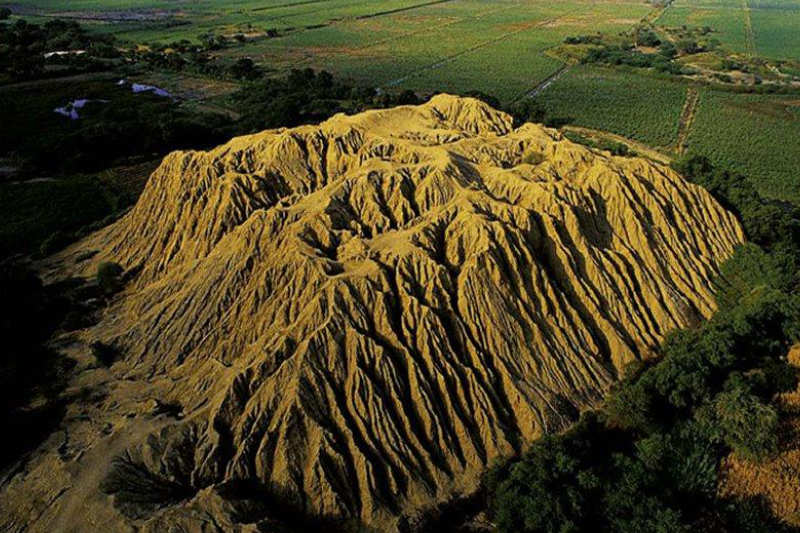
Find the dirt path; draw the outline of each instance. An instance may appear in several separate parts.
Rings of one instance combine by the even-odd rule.
[[[744,16],[745,30],[746,52],[747,56],[754,56],[756,52],[755,39],[751,18],[749,5],[747,0],[742,0],[742,8]]]
[[[501,7],[490,9],[470,16],[456,19],[436,25],[432,32],[438,32],[450,26],[463,23],[467,21],[478,20],[488,15],[515,8],[515,5]],[[410,37],[432,33],[430,26],[422,29],[407,32],[399,35],[395,35],[371,42],[367,44],[353,48],[353,50],[363,50],[394,41],[403,40]]]
[[[539,83],[536,87],[516,99],[515,102],[526,98],[532,98],[541,93],[566,73],[573,65],[565,64],[552,74]]]
[[[405,7],[389,10],[382,11],[370,14],[361,15],[354,18],[358,20],[371,18],[393,14],[430,6],[450,2],[454,0],[435,0],[426,2]]]
[[[249,11],[253,12],[257,12],[278,9],[302,5],[313,4],[325,2],[330,0],[304,0],[302,1],[272,5],[259,7],[255,8],[251,8]]]
[[[686,99],[680,116],[678,132],[675,143],[673,148],[675,152],[682,155],[686,152],[688,141],[688,137],[691,131],[691,128],[695,118],[699,102],[699,91],[692,86],[687,89]]]
[[[647,23],[654,25],[661,17],[665,12],[672,4],[672,0],[671,0],[664,5],[655,9],[646,15],[641,21]]]
[[[660,163],[667,164],[671,163],[672,159],[670,156],[661,152],[656,149],[644,144],[613,133],[576,126],[568,125],[563,127],[563,130],[576,133],[595,141],[600,140],[611,141],[625,144],[634,150],[640,155],[647,158]]]
[[[514,4],[490,9],[469,16],[455,19],[439,24],[434,28],[427,27],[417,30],[410,31],[370,42],[361,46],[357,46],[347,49],[353,51],[361,51],[376,47],[390,42],[399,41],[418,35],[424,35],[440,31],[450,26],[473,20],[478,20],[488,15],[507,10],[517,8]],[[310,53],[290,64],[292,68],[298,68],[318,58],[316,54]],[[331,21],[329,25],[339,24],[347,21],[343,20]]]

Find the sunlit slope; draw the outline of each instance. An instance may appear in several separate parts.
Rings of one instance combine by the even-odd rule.
[[[743,237],[740,225],[705,192],[665,167],[643,159],[611,157],[564,140],[557,131],[530,124],[513,130],[510,117],[472,99],[440,95],[423,105],[334,117],[324,123],[242,137],[211,151],[170,154],[151,178],[136,207],[120,221],[67,251],[65,260],[91,249],[101,252],[82,267],[89,275],[100,261],[111,260],[138,274],[89,336],[119,347],[123,356],[112,369],[116,376],[145,384],[162,403],[180,403],[186,416],[130,442],[112,475],[136,483],[138,478],[171,480],[184,499],[146,519],[155,531],[169,524],[195,528],[197,516],[185,510],[218,488],[244,480],[257,500],[271,494],[311,514],[356,518],[383,530],[397,525],[397,515],[411,516],[473,489],[493,458],[514,453],[544,433],[563,429],[585,408],[595,403],[628,362],[649,356],[665,333],[709,316],[714,309],[711,278]],[[131,515],[122,491],[114,495],[119,511]],[[212,510],[235,522],[235,516],[216,504]]]

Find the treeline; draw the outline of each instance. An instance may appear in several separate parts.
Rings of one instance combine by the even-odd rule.
[[[12,23],[0,24],[0,81],[20,81],[39,78],[47,74],[46,69],[48,65],[62,67],[54,70],[60,74],[92,71],[107,68],[107,64],[100,60],[119,57],[119,53],[114,45],[115,39],[110,35],[90,34],[75,21],[52,20],[42,25],[28,23],[23,18]],[[56,54],[46,58],[45,54],[52,52],[76,52],[81,50],[81,54],[74,53]]]
[[[731,452],[754,463],[772,457],[778,449],[780,415],[775,395],[797,387],[796,371],[786,363],[786,353],[800,337],[800,297],[797,292],[800,261],[800,211],[795,206],[764,200],[745,177],[713,168],[707,159],[695,157],[676,164],[676,169],[711,192],[716,199],[739,216],[749,240],[722,267],[718,296],[719,310],[711,320],[698,327],[674,332],[663,342],[660,359],[635,366],[610,393],[601,409],[584,414],[572,430],[540,439],[520,459],[495,467],[486,478],[491,516],[501,532],[573,532],[608,531],[638,533],[652,532],[735,531],[774,533],[789,529],[773,516],[761,500],[726,500],[717,493],[721,460]]]
[[[242,116],[236,128],[243,133],[284,126],[289,128],[300,124],[319,122],[341,112],[355,113],[370,109],[422,103],[413,91],[408,90],[397,93],[382,92],[370,87],[357,87],[336,79],[329,73],[325,71],[316,72],[310,69],[292,71],[284,78],[265,78],[247,85],[231,97],[235,108],[242,112]]]

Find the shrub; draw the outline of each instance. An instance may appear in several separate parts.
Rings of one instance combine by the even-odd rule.
[[[509,109],[509,113],[513,116],[515,126],[517,126],[527,122],[538,123],[544,122],[546,113],[545,109],[537,102],[531,99],[523,99]]]
[[[248,58],[239,58],[230,68],[230,72],[231,76],[237,79],[251,80],[251,81],[261,77],[261,71],[256,66],[252,59]]]
[[[120,277],[124,271],[124,270],[119,264],[111,262],[103,262],[98,265],[96,279],[99,286],[104,293],[108,295],[115,293],[121,288],[121,281]]]
[[[778,414],[774,407],[764,404],[761,399],[751,394],[740,386],[730,391],[718,395],[714,403],[714,413],[717,418],[722,437],[732,450],[745,459],[753,461],[760,461],[774,454],[777,448]]]
[[[539,164],[545,160],[545,156],[538,152],[532,151],[528,151],[523,154],[522,161],[523,163],[535,166]]]
[[[96,360],[104,366],[110,367],[118,357],[118,351],[112,346],[99,341],[94,341],[90,346],[91,351]]]
[[[58,230],[49,235],[41,244],[39,248],[39,254],[42,256],[49,256],[60,250],[70,243],[73,239],[72,236],[62,231]]]

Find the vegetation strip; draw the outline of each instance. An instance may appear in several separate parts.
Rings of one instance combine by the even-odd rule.
[[[435,0],[433,1],[395,9],[383,11],[375,13],[357,16],[354,18],[358,20],[371,18],[403,12],[439,4],[446,3],[454,1],[455,0]]]
[[[257,12],[277,9],[297,6],[304,5],[321,3],[331,1],[329,0],[308,0],[304,1],[297,2],[291,3],[287,3],[278,5],[264,6],[248,10],[252,12]]]
[[[669,164],[673,161],[671,157],[652,148],[647,145],[617,134],[578,126],[567,125],[562,128],[567,132],[573,132],[593,140],[620,143],[626,145],[635,150],[636,154],[664,164]]]

